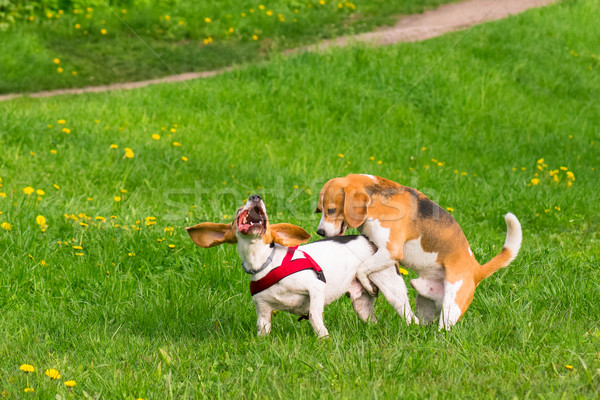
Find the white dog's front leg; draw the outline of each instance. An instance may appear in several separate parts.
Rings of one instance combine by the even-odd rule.
[[[388,251],[384,248],[380,248],[375,254],[360,264],[357,271],[357,278],[363,287],[373,296],[375,296],[376,292],[369,279],[370,275],[386,269],[396,265],[396,261],[392,260]],[[406,292],[406,287],[404,283],[404,289]]]
[[[255,306],[258,318],[257,319],[257,326],[258,336],[265,336],[269,334],[271,329],[271,325],[272,313],[273,309],[265,302],[255,301]]]
[[[403,278],[396,271],[396,267],[395,266],[371,274],[369,278],[379,289],[390,305],[395,309],[397,313],[405,318],[407,324],[411,324],[413,321],[418,324],[419,320],[415,315],[411,308],[406,285]]]
[[[324,324],[323,317],[324,306],[325,296],[325,284],[321,282],[318,282],[323,284],[318,286],[309,291],[310,302],[309,311],[309,321],[311,324],[316,335],[320,338],[324,338],[329,336],[328,330],[326,328]]]

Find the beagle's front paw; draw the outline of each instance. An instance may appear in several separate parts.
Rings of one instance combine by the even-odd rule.
[[[357,278],[363,287],[370,295],[375,297],[376,296],[378,291],[377,287],[373,285],[366,274],[359,272],[357,274]]]

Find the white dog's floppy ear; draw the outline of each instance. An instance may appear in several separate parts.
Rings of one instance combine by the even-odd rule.
[[[289,247],[297,246],[308,242],[311,236],[302,227],[287,223],[276,224],[270,225],[269,230],[271,236],[270,241]]]
[[[206,223],[202,223],[192,227],[187,227],[185,228],[193,241],[199,246],[205,248],[216,246],[225,243],[236,243],[237,239],[232,224],[212,223],[208,222]]]
[[[363,189],[353,190],[347,188],[345,189],[344,212],[344,218],[347,224],[352,228],[357,228],[365,222],[368,212],[368,206],[370,203],[370,197]]]

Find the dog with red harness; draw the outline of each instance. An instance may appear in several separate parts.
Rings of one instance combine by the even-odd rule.
[[[270,334],[272,312],[279,310],[302,316],[307,315],[316,335],[326,338],[329,334],[323,320],[323,308],[346,293],[350,297],[355,311],[362,320],[376,322],[374,311],[375,297],[367,292],[355,278],[358,266],[373,255],[377,249],[365,236],[346,236],[323,240],[303,245],[308,242],[310,235],[300,227],[290,224],[269,224],[265,206],[259,195],[253,195],[237,212],[232,224],[222,224],[209,222],[186,228],[191,238],[197,245],[206,248],[227,243],[237,245],[244,271],[251,276],[250,290],[258,318],[257,323],[258,335]],[[370,279],[397,312],[409,321],[413,318],[406,293],[398,289],[405,284],[394,266],[370,275]]]

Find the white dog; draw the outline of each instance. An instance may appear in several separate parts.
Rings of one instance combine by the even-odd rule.
[[[298,315],[306,315],[318,337],[329,336],[323,321],[323,308],[346,293],[350,297],[355,311],[363,321],[376,321],[374,314],[375,297],[371,296],[356,279],[357,267],[378,250],[369,240],[362,236],[346,236],[318,241],[295,248],[309,240],[310,235],[301,228],[291,224],[269,224],[264,204],[258,195],[252,195],[244,206],[238,210],[233,222],[229,224],[203,223],[186,229],[194,242],[202,247],[210,247],[226,243],[237,243],[244,270],[251,275],[251,291],[258,316],[257,325],[259,335],[265,335],[270,333],[272,312],[276,310],[286,311]],[[406,286],[395,266],[370,275],[370,279],[379,289],[391,305],[410,323],[414,316],[410,310],[406,292],[398,289]]]

